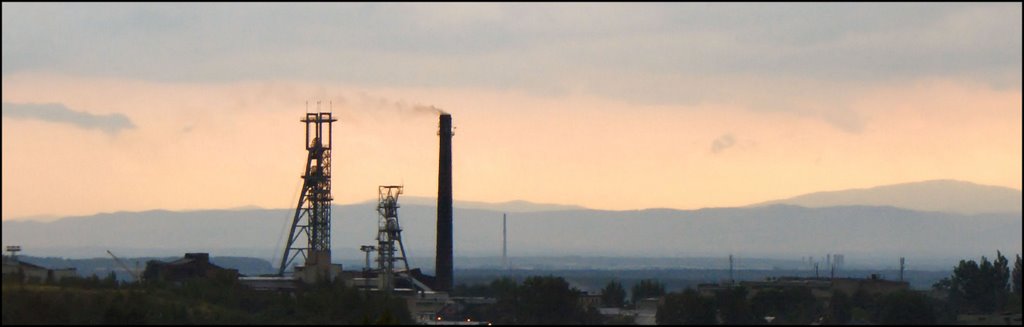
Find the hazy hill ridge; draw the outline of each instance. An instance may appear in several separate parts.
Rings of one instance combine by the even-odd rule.
[[[581,210],[589,209],[582,206],[574,205],[540,203],[518,200],[495,203],[472,201],[454,200],[454,207],[466,209],[476,209],[514,213],[552,211]],[[402,196],[399,200],[404,204],[429,205],[436,205],[436,198],[428,197]],[[370,200],[363,203],[369,203],[376,204],[376,200]]]
[[[810,207],[782,204],[692,210],[658,209],[615,211],[567,208],[563,206],[531,206],[560,209],[551,211],[515,212],[456,207],[454,214],[455,257],[501,255],[502,213],[508,212],[510,256],[581,256],[670,257],[723,256],[732,253],[747,257],[762,256],[796,258],[834,253],[847,254],[848,260],[870,257],[896,260],[899,256],[918,257],[978,256],[999,250],[1015,254],[1023,246],[1019,190],[1016,194],[1016,213],[1001,208],[993,213],[966,214],[936,210],[920,211],[888,205],[845,205]],[[123,256],[179,256],[186,252],[209,252],[213,256],[242,256],[264,258],[275,262],[279,258],[294,209],[238,209],[224,210],[119,212],[64,218],[49,222],[27,221],[3,221],[2,231],[3,245],[22,245],[25,255],[89,258],[104,257],[108,248]],[[336,259],[363,259],[358,246],[375,243],[377,224],[376,203],[365,202],[347,205],[335,205],[332,216],[332,250]],[[399,213],[406,249],[410,257],[433,257],[436,207],[419,204],[414,198],[403,202]],[[863,202],[875,201],[876,193],[887,193],[895,198],[909,191],[937,185],[949,188],[965,187],[976,191],[975,201],[956,208],[977,207],[977,203],[1000,203],[1013,201],[998,199],[1006,190],[959,182],[937,181],[829,193],[827,197],[838,198],[838,194],[863,194]],[[979,195],[996,194],[994,201]]]
[[[849,206],[810,208],[787,205],[689,210],[657,209],[629,211],[575,210],[508,214],[510,256],[551,256],[558,255],[652,257],[722,256],[732,253],[747,257],[779,257],[796,258],[843,252],[851,261],[867,257],[945,257],[986,255],[998,249],[1011,254],[1021,249],[1022,229],[1020,214],[989,214],[967,215],[907,210],[893,207]],[[213,256],[243,256],[264,258],[276,262],[280,255],[291,214],[290,209],[271,210],[218,210],[179,212],[162,211],[126,212],[67,218],[51,222],[3,221],[2,233],[5,245],[22,245],[25,256],[104,257],[107,248],[122,256],[179,256],[186,252],[209,252]],[[501,255],[501,212],[456,208],[454,214],[454,241],[456,257]],[[360,245],[373,244],[377,226],[374,205],[348,205],[334,207],[332,222],[332,249],[337,259],[361,259]],[[436,208],[409,204],[399,209],[405,247],[411,257],[433,257]]]
[[[753,207],[777,204],[787,204],[808,207],[823,207],[853,205],[888,206],[921,211],[931,211],[964,214],[999,213],[1022,213],[1022,194],[1021,190],[995,186],[981,185],[968,182],[952,180],[932,180],[927,181],[879,186],[870,188],[810,193],[790,198],[765,202],[751,205]]]

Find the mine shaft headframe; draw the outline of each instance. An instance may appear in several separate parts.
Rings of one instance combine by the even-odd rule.
[[[333,130],[333,122],[337,121],[330,112],[309,112],[300,122],[305,122],[305,147],[308,153],[303,176],[303,185],[296,208],[278,274],[283,276],[286,269],[296,257],[303,256],[306,266],[325,267],[330,264],[331,258],[330,250],[331,246],[330,230],[331,220],[331,153]],[[307,235],[305,248],[299,244],[302,235]]]
[[[405,271],[409,270],[406,252],[404,248],[398,216],[398,197],[403,191],[403,186],[391,185],[379,186],[378,221],[377,247],[378,255],[377,263],[382,275],[381,289],[390,289],[393,285],[390,279],[395,271],[395,262],[400,261],[404,267]]]
[[[305,139],[306,149],[309,150],[317,147],[328,150],[332,148],[333,124],[337,119],[333,117],[331,112],[312,112],[307,114],[304,118],[299,121],[306,123],[306,137]],[[322,143],[324,131],[327,134],[326,143]],[[323,123],[327,123],[325,129]]]
[[[402,194],[404,187],[395,185],[383,185],[379,187],[379,194],[378,211],[383,217],[390,218],[397,218],[397,208],[401,207],[397,203],[398,196]]]

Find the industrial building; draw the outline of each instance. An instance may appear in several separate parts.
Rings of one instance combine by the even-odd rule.
[[[51,269],[18,260],[17,253],[23,249],[18,245],[6,246],[6,250],[10,255],[2,257],[2,275],[5,281],[12,278],[17,278],[21,282],[32,282],[36,283],[47,282],[58,282],[62,279],[72,277],[77,277],[77,272],[76,268]]]
[[[436,260],[435,267],[436,276],[425,275],[420,268],[409,266],[405,247],[402,241],[402,229],[399,217],[399,199],[404,187],[396,185],[383,185],[378,188],[378,228],[376,232],[376,244],[362,246],[360,250],[366,252],[366,267],[360,270],[344,270],[342,265],[332,263],[331,248],[331,213],[333,197],[331,187],[333,136],[334,123],[338,121],[332,112],[309,112],[300,120],[305,126],[304,146],[307,154],[302,178],[303,182],[276,274],[260,276],[243,276],[235,269],[228,269],[212,264],[208,253],[186,253],[182,258],[168,262],[149,260],[142,273],[134,272],[137,280],[159,281],[179,284],[191,279],[232,279],[249,288],[260,291],[289,292],[299,289],[302,284],[312,284],[325,281],[341,281],[347,286],[370,292],[388,293],[406,299],[410,313],[421,323],[436,324],[476,324],[481,322],[465,321],[445,312],[459,312],[458,308],[480,304],[480,301],[450,298],[448,294],[453,284],[453,232],[452,165],[452,119],[450,114],[441,112],[439,118],[439,139]],[[4,275],[18,273],[30,278],[44,279],[75,275],[75,271],[52,270],[14,260],[12,255],[11,260],[4,258]],[[127,271],[132,272],[113,253],[107,252]]]
[[[4,279],[20,277],[22,282],[32,282],[36,283],[49,282],[58,282],[62,279],[72,277],[78,277],[76,268],[51,269],[26,262],[18,260],[17,256],[3,256],[2,267],[2,274]]]
[[[180,283],[190,279],[200,278],[213,279],[236,279],[240,276],[236,269],[226,269],[210,263],[208,253],[186,253],[183,258],[169,262],[165,262],[154,260],[148,261],[142,276],[143,279],[151,281],[163,281],[175,283]]]
[[[290,291],[296,289],[299,283],[312,283],[325,280],[340,280],[348,286],[371,292],[384,292],[406,298],[410,312],[423,323],[445,323],[446,319],[438,320],[440,310],[458,304],[447,296],[453,285],[452,205],[452,163],[451,156],[452,120],[450,114],[442,112],[439,117],[439,153],[435,276],[426,275],[418,268],[410,267],[401,235],[402,230],[398,212],[403,186],[383,185],[378,188],[378,226],[376,244],[362,246],[360,250],[366,252],[366,268],[359,270],[343,270],[341,265],[331,263],[331,160],[333,125],[337,121],[331,112],[309,112],[299,121],[305,124],[306,165],[302,176],[303,184],[276,276],[238,277],[241,283],[257,290],[274,291]],[[169,263],[154,263],[151,270],[147,264],[147,276],[175,279],[221,272],[204,257],[188,254],[185,259]]]
[[[360,249],[366,252],[368,266],[370,253],[376,251],[376,267],[356,275],[343,272],[342,266],[331,264],[331,203],[333,199],[331,191],[331,158],[334,116],[331,112],[311,112],[299,121],[305,124],[305,146],[307,153],[305,172],[301,177],[304,181],[278,271],[278,277],[285,278],[288,270],[301,257],[303,261],[302,265],[296,265],[290,276],[307,283],[319,280],[350,277],[352,281],[345,281],[358,287],[389,291],[401,284],[409,286],[412,290],[424,292],[436,290],[446,291],[452,288],[452,197],[451,140],[452,134],[451,115],[443,112],[439,118],[439,167],[437,233],[436,276],[427,276],[420,273],[412,274],[406,258],[398,215],[398,198],[402,191],[402,186],[389,185],[379,187],[379,226],[376,245],[365,245]]]

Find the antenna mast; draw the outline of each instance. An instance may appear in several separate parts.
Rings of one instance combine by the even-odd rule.
[[[733,256],[731,253],[729,256],[729,270],[730,282],[731,284],[735,284],[734,273]]]
[[[905,258],[904,257],[900,257],[899,261],[900,263],[900,271],[899,275],[900,281],[904,281],[905,260]]]
[[[502,262],[504,270],[509,270],[509,263],[507,255],[507,214],[503,212],[503,226],[502,231],[503,235],[502,254]]]

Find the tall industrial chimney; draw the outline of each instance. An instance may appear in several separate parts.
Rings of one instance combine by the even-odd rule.
[[[439,135],[440,141],[437,210],[437,234],[435,272],[436,276],[436,289],[442,291],[448,291],[452,289],[453,275],[453,265],[452,218],[453,214],[452,181],[451,143],[452,133],[452,122],[450,114],[442,113],[439,118],[440,122]]]

